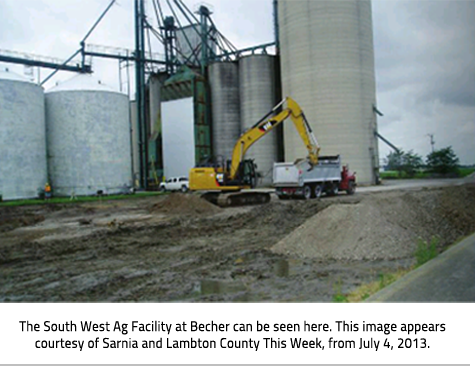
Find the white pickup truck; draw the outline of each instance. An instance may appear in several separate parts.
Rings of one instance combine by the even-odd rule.
[[[319,157],[318,164],[313,166],[306,160],[301,160],[294,163],[275,163],[273,173],[273,184],[276,190],[277,196],[281,199],[296,197],[302,197],[306,199],[319,198],[324,192],[328,195],[336,195],[340,191],[345,191],[349,194],[354,194],[356,186],[355,175],[349,172],[345,165],[342,169],[340,156],[323,156]]]
[[[165,182],[160,183],[159,189],[161,192],[172,191],[180,191],[184,193],[186,193],[189,189],[189,184],[188,177],[175,177],[167,179]]]

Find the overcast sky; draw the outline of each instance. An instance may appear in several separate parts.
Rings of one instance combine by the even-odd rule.
[[[379,119],[379,132],[399,147],[426,156],[430,151],[429,133],[435,134],[435,148],[452,146],[463,164],[475,164],[475,0],[424,0],[373,0],[373,18],[378,106],[385,116]],[[0,49],[4,49],[50,56],[65,59],[78,49],[80,41],[110,1],[103,0],[0,0]],[[272,0],[206,0],[214,10],[213,18],[219,30],[239,48],[273,41],[273,27]],[[133,0],[118,0],[87,43],[133,49],[134,45]],[[94,59],[93,66],[97,77],[110,86],[119,89],[118,62]],[[72,76],[67,73],[59,73],[46,88]],[[380,142],[380,157],[386,156],[390,149]],[[4,65],[20,73],[24,72],[23,66]],[[192,9],[201,1],[183,0]],[[41,77],[47,75],[51,71],[42,68]],[[159,45],[153,44],[153,50],[160,52]],[[148,4],[148,11],[151,16],[153,8]]]

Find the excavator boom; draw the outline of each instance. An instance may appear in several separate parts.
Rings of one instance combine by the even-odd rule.
[[[241,162],[242,162],[247,151],[252,145],[265,135],[290,117],[302,140],[307,149],[309,162],[313,165],[318,164],[319,145],[312,131],[300,106],[291,97],[286,97],[283,101],[273,108],[271,112],[264,117],[253,126],[243,133],[235,145],[233,151],[230,174],[231,180],[236,177]],[[277,111],[286,104],[286,107],[280,112]]]

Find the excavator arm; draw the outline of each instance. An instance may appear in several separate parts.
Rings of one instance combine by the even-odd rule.
[[[241,161],[242,162],[247,151],[252,145],[265,135],[290,117],[308,151],[308,159],[311,165],[316,165],[318,162],[318,156],[320,148],[309,124],[300,106],[291,97],[286,97],[283,101],[276,106],[264,117],[252,127],[243,133],[235,145],[233,151],[230,172],[230,178],[234,179],[238,172]],[[286,105],[281,112],[277,112],[285,103]]]

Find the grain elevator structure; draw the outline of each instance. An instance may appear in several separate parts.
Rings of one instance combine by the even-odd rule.
[[[237,49],[217,28],[211,17],[213,10],[207,5],[198,5],[193,12],[182,2],[169,2],[158,12],[146,14],[146,0],[134,0],[136,50],[88,46],[83,40],[80,50],[67,61],[55,64],[48,60],[12,57],[0,52],[0,62],[4,61],[75,72],[75,77],[44,92],[40,86],[11,73],[0,73],[0,149],[9,162],[0,165],[0,197],[7,199],[36,197],[46,182],[52,183],[54,195],[66,196],[129,192],[134,189],[157,189],[164,179],[186,175],[195,166],[225,165],[232,156],[233,149],[240,136],[264,117],[285,97],[290,96],[301,106],[321,147],[320,155],[340,155],[343,163],[356,173],[357,183],[361,185],[377,184],[379,180],[379,163],[377,133],[375,73],[371,0],[272,0],[275,39],[268,43]],[[307,151],[292,123],[288,120],[252,145],[242,159],[253,159],[257,167],[257,186],[271,188],[274,163],[305,158]],[[93,56],[118,60],[121,92],[108,88],[91,75]],[[147,32],[157,37],[161,50],[153,54]],[[124,82],[120,71],[127,68],[128,97],[122,89]],[[129,79],[129,67],[136,69],[132,84]],[[158,27],[154,28],[152,18],[156,15]]]

